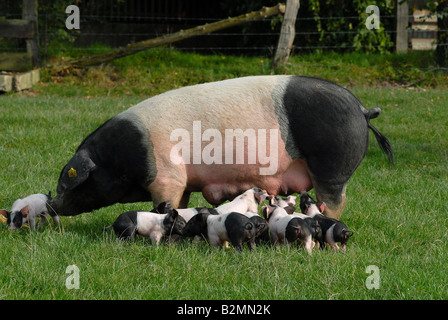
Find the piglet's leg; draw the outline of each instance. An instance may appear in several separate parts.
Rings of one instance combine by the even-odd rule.
[[[54,215],[55,216],[52,216],[53,221],[57,227],[58,226],[60,225],[60,219],[58,215]]]
[[[152,244],[158,246],[162,237],[162,234],[160,233],[155,233],[157,234],[153,234],[150,236]]]
[[[41,217],[41,218],[38,225],[38,229],[42,228],[46,221],[48,217],[46,214],[43,214],[39,216]]]
[[[253,238],[248,242],[248,246],[250,252],[251,251],[256,248],[255,238]]]
[[[33,232],[35,232],[36,228],[36,222],[34,217],[30,219],[29,222],[30,230]]]

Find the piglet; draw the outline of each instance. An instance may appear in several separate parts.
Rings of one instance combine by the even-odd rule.
[[[277,205],[273,206],[268,205],[261,208],[264,216],[268,222],[272,241],[277,245],[283,242],[286,245],[298,240],[303,244],[310,255],[314,246],[312,231],[310,228],[310,224],[304,219],[300,218],[288,213],[285,209]]]
[[[207,208],[205,207],[197,207],[195,208],[190,208],[176,209],[181,217],[183,217],[187,223],[194,215],[198,214],[200,210]]]
[[[329,244],[333,249],[339,250],[338,242],[341,244],[341,250],[345,251],[349,238],[353,235],[353,231],[349,230],[347,226],[344,223],[332,218],[325,217],[322,213],[324,205],[319,207],[319,203],[316,203],[312,197],[306,192],[302,192],[300,202],[300,206],[303,213],[308,216],[311,217],[318,222],[322,230],[322,236],[316,237],[322,250],[325,246],[325,242]]]
[[[276,196],[271,195],[266,198],[268,199],[270,204],[273,206],[277,205],[284,208],[290,206],[295,207],[296,203],[296,196],[291,195],[285,198],[284,198],[277,196]]]
[[[0,213],[6,217],[8,226],[10,230],[20,229],[23,224],[28,223],[31,231],[35,232],[36,218],[39,217],[41,218],[37,228],[41,228],[47,219],[48,216],[47,201],[51,200],[51,192],[48,195],[40,193],[41,194],[33,194],[25,198],[16,200],[13,204],[10,212],[1,208]],[[57,226],[60,222],[58,215],[52,215],[52,219]]]
[[[269,229],[268,224],[265,219],[262,218],[258,213],[252,212],[247,212],[243,214],[248,217],[252,222],[254,225],[256,230],[256,234],[255,241],[257,245],[263,242],[267,242],[270,240],[269,235]]]
[[[314,217],[317,214],[321,214],[323,213],[326,206],[325,202],[317,202],[305,191],[304,190],[301,194],[300,203],[300,208],[302,213],[310,217]]]
[[[258,212],[258,207],[261,202],[265,200],[268,195],[266,191],[259,188],[251,188],[246,191],[238,196],[230,202],[224,204],[216,208],[216,211],[220,214],[235,212],[242,214],[249,212]]]
[[[150,238],[152,243],[158,245],[162,237],[167,235],[170,236],[174,234],[181,235],[182,231],[186,224],[185,220],[178,214],[177,210],[173,208],[167,202],[162,202],[158,207],[158,212],[149,212],[136,210],[123,213],[119,216],[113,224],[104,228],[103,230],[113,227],[115,233],[120,240],[134,240],[136,234]]]
[[[188,237],[193,237],[199,235],[208,239],[210,244],[215,247],[222,247],[228,240],[234,247],[236,251],[242,252],[243,244],[247,242],[250,251],[255,248],[255,242],[256,230],[252,221],[245,215],[235,212],[220,214],[213,214],[207,209],[203,209],[196,215],[192,217],[183,230],[183,236]]]

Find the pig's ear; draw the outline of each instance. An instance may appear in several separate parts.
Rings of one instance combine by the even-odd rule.
[[[326,205],[326,203],[322,201],[321,201],[317,203],[317,206],[320,212],[323,213],[325,209]]]
[[[27,216],[29,213],[29,207],[28,205],[26,206],[25,207],[21,209],[21,213],[25,216]]]
[[[208,212],[203,211],[202,213],[198,213],[199,218],[199,222],[201,226],[203,226],[207,225]]]
[[[174,223],[175,220],[178,216],[178,211],[176,209],[172,209],[172,211],[168,213],[168,217],[170,222],[173,223]]]
[[[272,212],[273,207],[265,205],[264,207],[263,205],[261,211],[262,209],[263,217],[267,220],[268,220],[270,215]]]
[[[92,171],[96,168],[96,164],[92,160],[86,150],[81,150],[76,152],[72,158],[67,164],[62,171],[59,179],[59,183],[57,192],[62,193],[66,190],[71,190],[75,188],[85,181],[86,181],[91,171]]]
[[[275,205],[275,196],[271,195],[270,194],[267,198],[267,201],[268,199],[270,205]]]
[[[293,214],[295,211],[295,207],[290,205],[286,207],[284,207],[284,210],[289,214]]]
[[[261,190],[260,191],[256,190],[258,191],[254,191],[254,195],[256,200],[257,200],[258,203],[260,203],[265,200],[268,195],[266,192],[267,191]]]
[[[168,202],[164,201],[165,202],[161,202],[158,206],[157,205],[156,212],[160,214],[164,214],[165,213],[165,209],[169,204],[169,200]]]
[[[8,213],[9,212],[3,209],[0,209],[0,214],[4,216],[5,217],[7,217]]]
[[[296,198],[298,197],[294,196],[290,195],[292,196],[288,196],[287,199],[287,203],[293,206],[296,204]]]

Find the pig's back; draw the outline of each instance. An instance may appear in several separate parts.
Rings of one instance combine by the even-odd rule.
[[[180,128],[190,129],[193,121],[201,121],[202,129],[213,128],[218,130],[228,128],[253,128],[251,129],[273,127],[277,121],[273,121],[275,116],[275,107],[281,104],[286,85],[291,76],[252,76],[195,85],[172,90],[148,99],[140,103],[126,111],[137,115],[144,120],[151,132],[156,128],[163,125],[164,129],[170,132],[175,129]],[[273,124],[267,127],[269,123]]]

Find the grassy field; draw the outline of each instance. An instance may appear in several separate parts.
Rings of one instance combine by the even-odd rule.
[[[303,58],[312,66],[302,71],[298,56],[281,73],[315,74],[348,85],[368,109],[379,105],[384,113],[371,122],[392,141],[397,165],[390,169],[373,136],[366,158],[349,182],[347,190],[348,203],[341,219],[355,232],[346,252],[316,251],[310,257],[302,248],[260,246],[253,253],[245,252],[238,254],[231,250],[217,250],[204,243],[194,245],[188,241],[155,247],[140,237],[135,243],[118,243],[112,232],[102,232],[102,228],[114,221],[119,213],[133,209],[151,209],[153,204],[139,203],[113,206],[77,216],[61,218],[62,225],[58,228],[51,223],[32,235],[27,228],[11,233],[4,224],[0,225],[0,299],[447,299],[446,264],[448,260],[448,161],[447,92],[443,74],[422,72],[418,67],[409,67],[415,74],[403,83],[419,82],[421,89],[401,89],[389,77],[387,86],[381,85],[388,73],[378,67],[352,70],[353,79],[347,72],[351,65],[361,64],[361,57],[334,56],[330,65],[341,67],[327,68],[310,57]],[[183,85],[251,74],[269,74],[268,62],[258,57],[249,58],[189,55],[170,51],[168,58],[155,51],[81,74],[63,77],[44,75],[44,81],[30,92],[0,96],[0,207],[9,209],[16,198],[39,192],[55,191],[60,171],[84,137],[109,118],[151,95]],[[68,290],[66,267],[76,265],[79,269],[79,289]],[[366,287],[370,274],[365,271],[371,264],[379,269],[379,290]],[[195,193],[189,206],[207,205],[201,195]],[[362,77],[362,72],[376,71],[379,75]],[[138,68],[139,59],[154,59]]]

